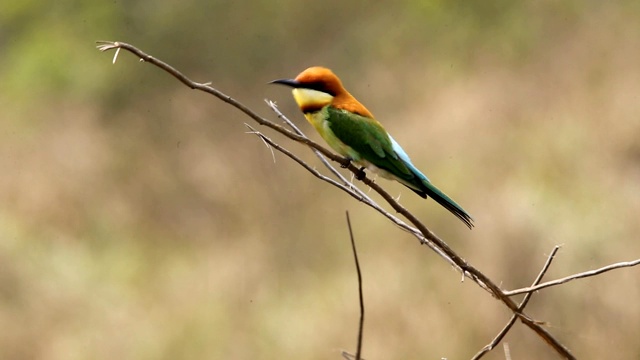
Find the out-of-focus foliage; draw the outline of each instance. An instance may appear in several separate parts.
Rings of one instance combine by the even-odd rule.
[[[379,181],[468,260],[508,289],[530,284],[554,244],[565,244],[547,276],[553,278],[639,256],[640,170],[640,7],[638,1],[400,1],[396,3],[268,1],[147,1],[107,2],[11,0],[0,3],[0,274],[0,359],[228,359],[339,358],[339,350],[355,348],[358,313],[356,282],[344,218],[345,208],[351,211],[363,269],[367,314],[363,355],[368,359],[468,358],[490,340],[509,317],[502,306],[470,282],[459,283],[459,275],[415,241],[354,200],[320,182],[278,153],[274,164],[271,152],[242,125],[250,119],[211,97],[188,90],[166,74],[122,52],[117,63],[93,48],[97,39],[127,41],[179,68],[197,81],[208,82],[274,120],[262,99],[272,98],[313,137],[318,138],[300,116],[287,89],[265,85],[269,80],[293,76],[311,64],[333,67],[354,95],[368,106],[432,180],[474,215],[478,227],[471,232],[432,201],[424,201],[398,184]],[[637,269],[630,269],[536,293],[527,312],[550,323],[550,330],[581,358],[637,359],[640,355],[640,292]],[[507,338],[514,359],[552,358],[550,350],[527,329],[517,327]],[[320,167],[307,149],[274,136],[283,144]],[[503,359],[498,350],[488,359]]]

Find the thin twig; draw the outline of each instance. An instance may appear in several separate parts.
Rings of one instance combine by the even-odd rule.
[[[361,201],[359,194],[353,191],[352,188],[345,186],[326,176],[322,174],[314,168],[310,166],[305,162],[301,159],[266,136],[249,125],[245,124],[251,131],[251,133],[256,135],[264,142],[273,148],[281,152],[293,160],[304,168],[318,178],[331,184],[339,188],[348,193],[353,197]]]
[[[342,357],[346,360],[353,360],[355,359],[355,355],[343,350],[341,353]]]
[[[493,340],[476,354],[471,360],[477,360],[481,358],[496,347],[508,332],[514,324],[517,318],[517,315],[513,314],[510,319],[500,332],[496,336]],[[547,271],[557,252],[561,247],[556,245],[547,259],[540,272],[536,278],[533,283],[534,286],[540,282]],[[530,299],[533,293],[527,293],[518,307],[518,310],[523,311]]]
[[[362,287],[362,277],[358,259],[356,247],[349,215],[349,211],[346,211],[346,216],[351,243],[357,272],[358,284],[358,289],[360,310],[360,314],[359,327],[358,334],[357,347],[355,358],[357,360],[361,360],[361,350],[363,334],[364,316],[365,315],[364,302]]]
[[[512,296],[520,294],[534,292],[545,288],[559,285],[578,279],[590,277],[598,275],[602,273],[617,269],[628,267],[632,267],[640,265],[640,259],[626,262],[621,262],[605,266],[601,268],[580,273],[571,275],[560,279],[550,281],[537,285],[510,291],[504,291],[505,296]]]
[[[269,150],[270,150],[272,157],[274,163],[276,163],[275,153],[274,153],[273,149],[270,145],[270,144],[265,141],[262,137],[258,136]],[[246,123],[245,122],[245,126],[249,128],[251,131],[247,133],[258,135],[259,135],[259,132],[258,132],[248,124]]]

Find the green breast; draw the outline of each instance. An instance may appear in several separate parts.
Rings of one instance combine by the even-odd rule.
[[[319,111],[312,113],[306,113],[305,116],[330,147],[344,157],[348,157],[357,162],[360,160],[360,155],[338,137],[336,135],[332,129],[332,124],[335,125],[336,118],[330,110],[330,106],[326,106]]]

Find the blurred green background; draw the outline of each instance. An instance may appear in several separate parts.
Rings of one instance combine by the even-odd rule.
[[[494,336],[510,316],[503,306],[468,280],[461,284],[459,274],[434,254],[368,208],[315,178],[278,153],[274,164],[270,151],[242,125],[250,119],[211,96],[190,90],[159,70],[122,51],[117,63],[95,49],[95,40],[124,40],[177,67],[197,81],[208,82],[275,121],[262,99],[271,98],[314,139],[320,140],[298,111],[287,89],[265,84],[272,79],[291,77],[312,64],[330,67],[400,142],[419,168],[474,216],[478,227],[471,231],[432,201],[424,201],[397,183],[378,181],[471,263],[508,289],[530,285],[554,245],[565,244],[546,277],[551,279],[640,256],[640,1],[401,1],[376,4],[363,1],[112,1],[108,2],[9,0],[0,5],[0,359],[340,359],[340,349],[355,350],[358,315],[357,286],[344,215],[350,209],[363,271],[366,307],[364,355],[367,359],[468,359]],[[542,291],[534,296],[527,310],[581,358],[640,359],[640,270],[632,268]],[[547,346],[529,330],[518,324],[506,338],[514,360],[555,358]],[[314,165],[322,167],[308,149],[261,129]],[[485,358],[504,359],[502,348]]]

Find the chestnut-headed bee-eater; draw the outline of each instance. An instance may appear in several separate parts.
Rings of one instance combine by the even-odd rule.
[[[414,166],[404,150],[363,105],[359,102],[344,88],[340,79],[329,69],[322,67],[310,67],[302,72],[294,79],[285,79],[275,80],[270,83],[286,85],[292,88],[294,98],[306,118],[330,146],[341,155],[361,166],[375,172],[384,178],[396,180],[424,198],[430,197],[465,223],[469,228],[473,228],[473,219],[464,209],[430,182],[428,178]]]

